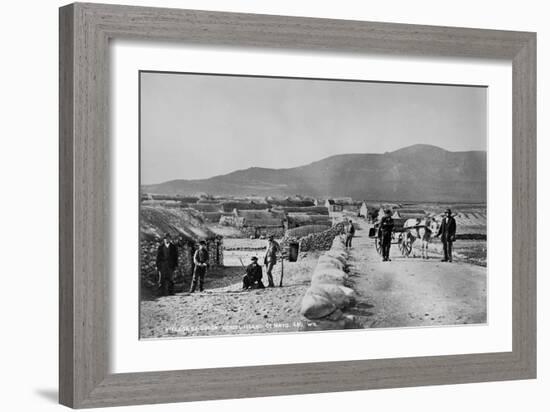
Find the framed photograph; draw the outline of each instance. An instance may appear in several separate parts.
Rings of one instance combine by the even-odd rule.
[[[536,378],[536,37],[535,33],[76,3],[60,8],[60,403],[75,408],[265,396]]]

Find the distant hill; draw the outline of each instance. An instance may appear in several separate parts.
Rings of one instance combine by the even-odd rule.
[[[254,167],[207,179],[193,180],[175,180],[153,185],[146,185],[142,187],[143,192],[161,194],[187,194],[207,193],[215,195],[236,195],[285,196],[297,194],[320,198],[350,196],[355,199],[428,201],[457,202],[486,202],[486,151],[451,152],[432,145],[414,145],[391,152],[380,154],[345,154],[332,156],[303,166],[285,169],[274,169]]]

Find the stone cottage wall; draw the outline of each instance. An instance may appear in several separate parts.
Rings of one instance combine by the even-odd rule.
[[[284,236],[282,243],[285,248],[292,242],[297,242],[299,245],[299,251],[302,252],[314,250],[329,250],[333,244],[334,238],[345,233],[345,222],[341,222],[324,231],[310,234],[304,237],[298,238],[291,236]]]
[[[241,232],[245,234],[246,237],[254,237],[252,238],[266,237],[272,235],[276,238],[281,238],[284,236],[285,230],[283,227],[256,227],[250,226],[252,227],[244,227],[240,228]]]

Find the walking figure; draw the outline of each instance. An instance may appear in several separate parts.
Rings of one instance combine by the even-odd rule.
[[[191,293],[195,292],[197,285],[201,293],[204,289],[204,280],[208,266],[209,256],[208,252],[206,248],[206,241],[200,241],[199,245],[199,249],[195,253],[193,259],[194,265],[194,269],[190,292]]]
[[[391,248],[392,234],[394,227],[394,222],[391,216],[391,209],[385,210],[385,215],[380,222],[378,236],[380,240],[382,252],[382,261],[391,261],[389,257],[390,249]]]
[[[352,247],[352,240],[354,236],[355,230],[355,228],[351,219],[349,221],[348,227],[347,225],[346,231],[345,246],[347,249]]]

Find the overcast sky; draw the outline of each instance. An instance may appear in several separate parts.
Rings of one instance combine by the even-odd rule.
[[[451,151],[486,150],[486,88],[467,87],[291,79],[152,73],[141,73],[141,184],[159,183],[167,180],[206,178],[250,167],[287,168],[307,164],[335,154],[354,153],[381,153],[420,143],[435,145]]]

